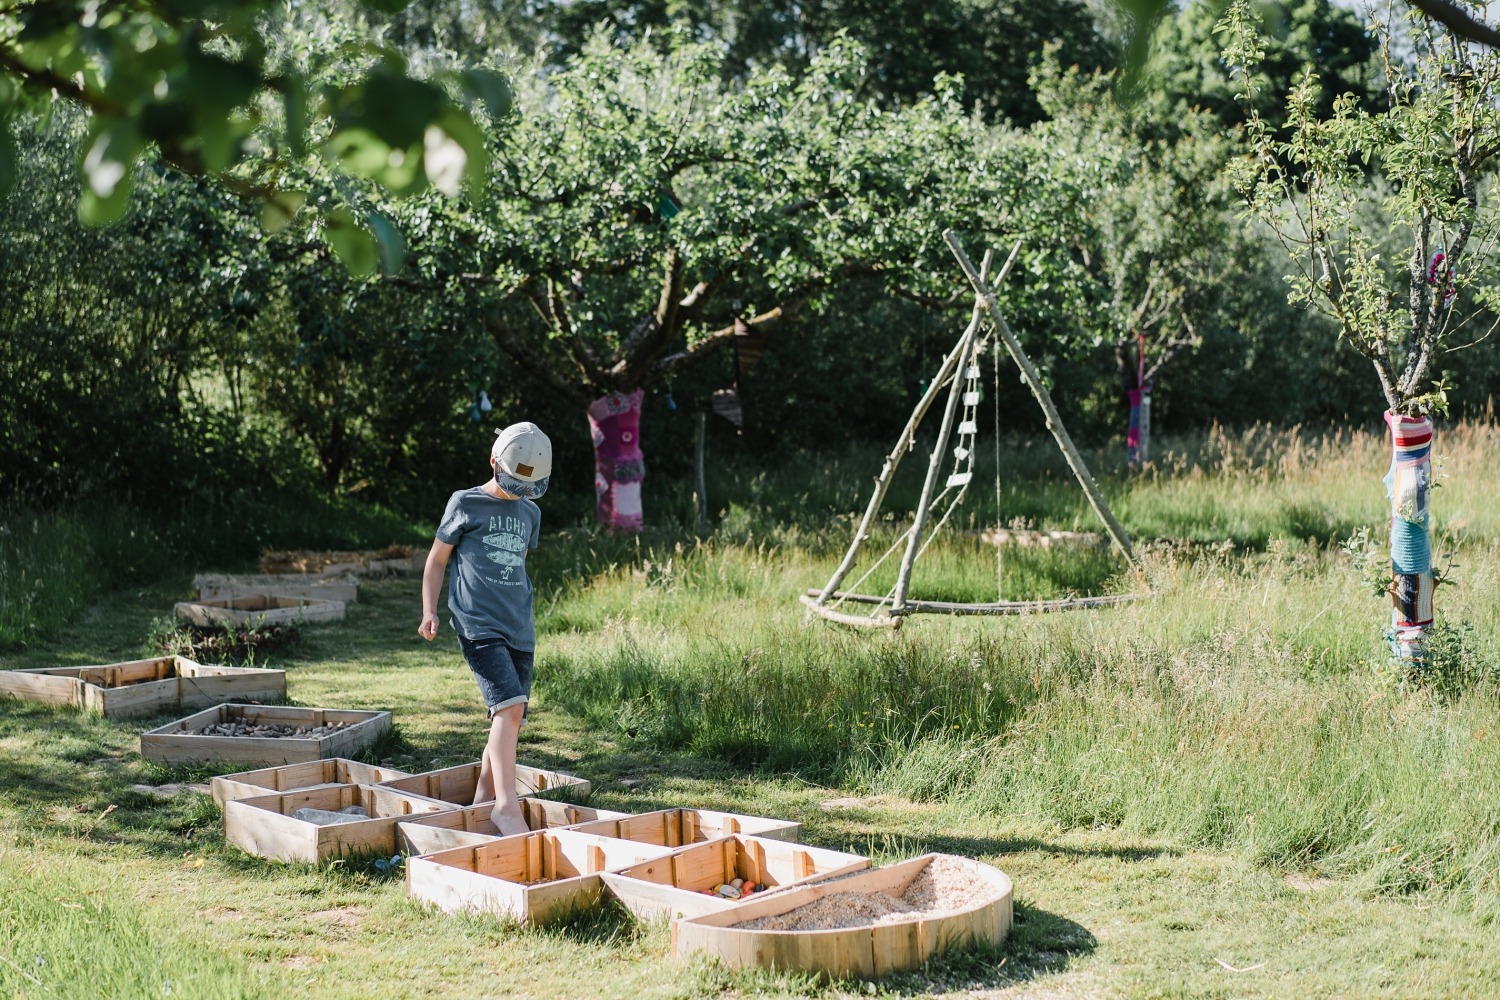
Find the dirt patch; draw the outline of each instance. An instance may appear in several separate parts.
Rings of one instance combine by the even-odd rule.
[[[288,969],[299,970],[311,968],[319,964],[319,959],[311,956],[303,955],[293,955],[283,960],[281,964]]]
[[[313,912],[308,915],[310,920],[331,925],[352,928],[358,927],[368,912],[363,908],[355,906],[348,906]]]
[[[1321,891],[1329,888],[1336,884],[1334,880],[1307,873],[1294,872],[1284,875],[1283,882],[1289,888],[1300,893],[1309,893]]]
[[[195,917],[212,922],[233,922],[243,920],[246,916],[238,910],[229,907],[215,906],[195,911]]]

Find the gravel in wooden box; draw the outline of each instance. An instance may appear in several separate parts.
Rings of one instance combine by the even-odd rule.
[[[342,620],[345,616],[345,602],[338,601],[270,594],[257,594],[248,596],[176,603],[174,611],[177,618],[199,625],[257,626],[267,624],[291,624]]]
[[[696,843],[736,834],[743,834],[780,840],[795,841],[801,836],[801,824],[791,821],[693,808],[672,808],[586,823],[578,828],[583,832],[673,847]]]
[[[272,765],[351,756],[369,747],[392,728],[390,712],[230,704],[208,709],[141,735],[141,756],[159,763],[220,762]]]
[[[471,846],[501,838],[491,819],[492,803],[484,803],[420,817],[401,823],[399,841],[407,854],[423,855],[462,846]],[[529,830],[576,828],[579,824],[626,818],[628,814],[532,797],[523,797],[519,802]]]
[[[201,574],[195,577],[194,583],[199,601],[273,594],[288,597],[297,597],[353,603],[358,600],[359,578],[352,574],[327,576],[304,573],[286,573],[282,574]]]
[[[183,657],[169,656],[101,665],[0,671],[0,695],[47,704],[75,706],[111,718],[150,716],[177,709],[194,709],[225,702],[244,701],[282,701],[286,694],[286,673],[280,670],[203,665]]]
[[[678,960],[699,952],[736,968],[760,967],[869,980],[914,967],[951,948],[973,944],[998,944],[1008,935],[1012,919],[1012,884],[1008,876],[991,866],[963,857],[930,853],[912,860],[766,895],[721,912],[679,920],[672,925],[672,951]]]
[[[397,822],[410,816],[450,809],[451,805],[377,786],[359,785],[328,785],[291,792],[228,801],[224,810],[224,838],[252,854],[274,860],[318,863],[338,858],[377,854],[388,856],[397,852]],[[317,821],[292,815],[304,809],[335,815],[352,807],[362,808],[365,818],[326,823],[333,816],[320,816]]]
[[[473,803],[481,767],[480,761],[422,773],[384,783],[388,786],[460,805],[468,805]],[[591,791],[589,781],[567,774],[518,764],[516,766],[516,793],[525,796],[546,792],[552,797],[578,802],[586,801]]]
[[[407,772],[343,758],[332,758],[276,766],[214,777],[211,783],[212,797],[221,808],[228,801],[333,784],[373,784],[407,776]]]
[[[868,869],[871,860],[863,856],[759,837],[736,835],[682,847],[667,857],[646,862],[602,876],[607,887],[636,915],[645,919],[690,917],[741,907],[770,891]],[[734,892],[718,893],[721,886],[731,886]]]
[[[668,854],[671,849],[562,830],[544,830],[407,859],[406,867],[408,890],[413,897],[433,903],[445,911],[475,910],[507,916],[523,922],[543,922],[595,904],[604,890],[600,874]]]

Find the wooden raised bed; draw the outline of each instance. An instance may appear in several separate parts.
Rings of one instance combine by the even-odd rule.
[[[351,756],[371,745],[392,728],[390,712],[229,704],[208,709],[141,735],[141,756],[163,764],[226,762],[273,765]],[[327,735],[312,737],[260,737],[199,735],[198,731],[212,724],[234,721],[256,724],[279,723],[296,727],[344,724],[345,728]]]
[[[425,549],[407,545],[394,545],[382,550],[344,551],[268,551],[262,554],[259,561],[259,568],[263,574],[295,573],[327,576],[351,573],[359,575],[378,575],[423,571],[427,553]]]
[[[485,803],[413,819],[399,824],[400,841],[409,855],[423,855],[462,846],[470,846],[500,839],[500,833],[491,820],[491,804]],[[519,803],[529,830],[576,828],[578,824],[597,822],[625,818],[628,814],[524,796]]]
[[[343,758],[332,758],[289,764],[214,777],[211,783],[212,797],[221,808],[229,801],[334,784],[354,785],[373,784],[407,776],[407,772],[385,767],[381,767]]]
[[[680,960],[699,952],[734,968],[763,967],[812,973],[838,978],[857,977],[868,980],[917,967],[934,956],[961,945],[1002,942],[1012,922],[1012,886],[1009,877],[995,868],[966,858],[929,854],[912,860],[820,883],[796,887],[745,902],[732,909],[672,923],[672,954]],[[963,865],[972,879],[973,899],[957,911],[916,911],[893,923],[877,923],[823,930],[753,930],[738,926],[758,918],[777,917],[839,893],[901,895],[931,863],[939,859]]]
[[[224,810],[224,839],[252,854],[274,860],[319,863],[332,859],[375,854],[390,856],[397,850],[397,822],[412,815],[451,809],[450,805],[376,786],[328,785],[279,794],[227,801]],[[292,817],[292,813],[305,807],[336,812],[354,804],[365,808],[370,818],[351,822],[323,825]]]
[[[465,806],[473,803],[481,768],[480,761],[417,774],[383,783],[390,787]],[[516,764],[516,793],[521,796],[528,796],[543,792],[550,792],[571,801],[585,801],[592,790],[589,781],[568,774]]]
[[[669,849],[638,843],[588,835],[566,830],[545,830],[408,859],[406,865],[408,889],[412,897],[433,903],[444,911],[476,910],[510,917],[522,922],[543,922],[595,904],[603,891],[600,872],[623,868],[667,854]]]
[[[736,834],[742,834],[794,842],[801,834],[801,823],[769,818],[691,808],[672,808],[618,818],[585,823],[578,828],[582,832],[672,847],[702,842]]]
[[[297,597],[353,603],[358,599],[359,579],[353,575],[321,576],[303,573],[250,575],[201,574],[195,577],[194,583],[199,601],[272,594],[287,597]]]
[[[169,656],[104,665],[0,671],[0,695],[47,704],[75,706],[111,718],[154,715],[173,709],[192,709],[232,701],[282,701],[286,694],[286,676],[283,670],[202,665],[182,657]]]
[[[702,894],[739,878],[773,890],[868,869],[871,861],[866,857],[753,836],[735,835],[684,847],[667,856],[601,876],[606,885],[633,914],[646,919],[690,917],[740,908],[760,899],[759,892],[742,900]]]
[[[176,617],[194,624],[207,626],[212,625],[252,626],[267,624],[286,624],[343,620],[345,613],[345,602],[291,596],[258,594],[250,596],[176,603],[174,610]]]

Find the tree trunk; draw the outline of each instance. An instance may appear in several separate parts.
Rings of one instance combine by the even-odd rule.
[[[596,461],[597,516],[601,524],[615,530],[634,533],[643,530],[641,483],[644,477],[644,458],[640,447],[639,432],[643,390],[638,389],[630,393],[615,392],[596,399],[587,408]]]
[[[1396,656],[1419,665],[1425,657],[1427,634],[1433,622],[1433,582],[1430,534],[1431,445],[1434,431],[1430,419],[1424,416],[1400,416],[1388,411],[1383,415],[1390,429],[1393,453],[1392,464],[1384,480],[1391,503],[1390,542],[1393,575],[1390,590],[1393,602],[1391,645]]]

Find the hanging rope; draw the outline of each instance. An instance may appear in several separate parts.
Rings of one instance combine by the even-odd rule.
[[[995,523],[997,532],[996,545],[996,563],[997,583],[996,602],[1004,600],[1003,567],[1003,545],[999,544],[998,532],[1003,526],[1001,522],[1002,498],[1002,488],[1000,466],[1001,451],[1000,438],[1001,425],[1000,408],[1000,345],[998,336],[991,340],[994,387],[993,401],[994,407],[995,502]]]

